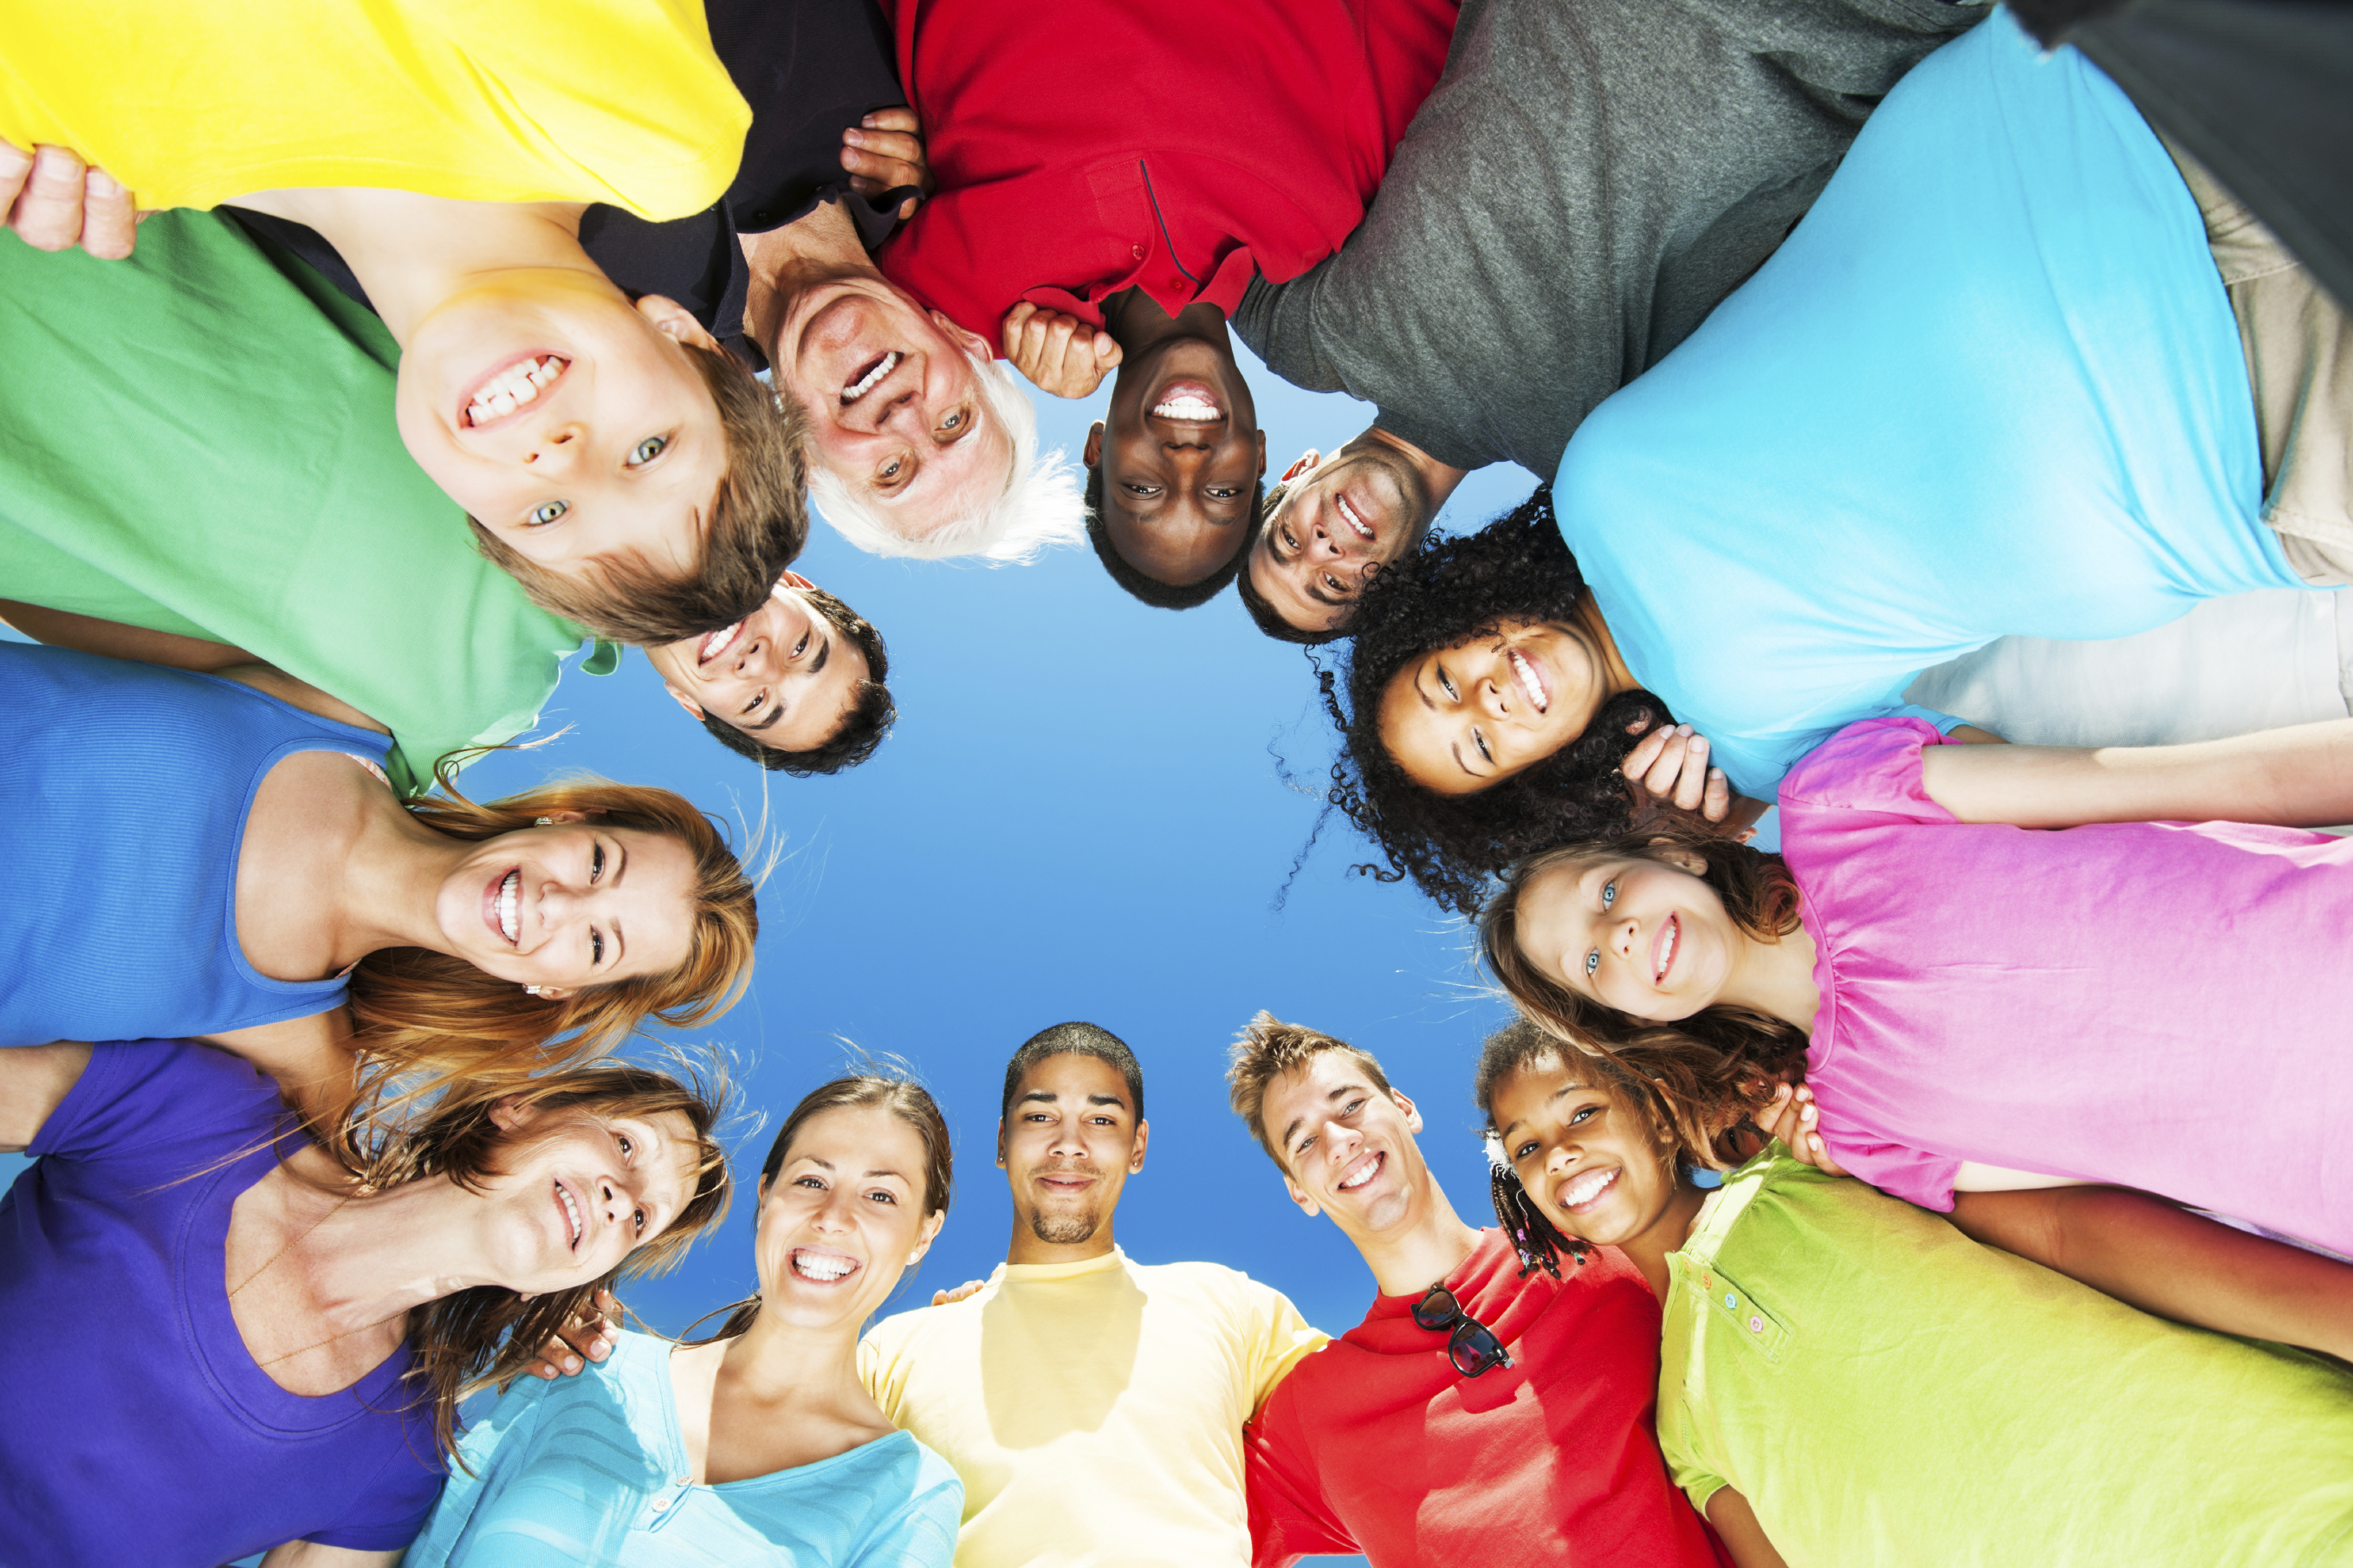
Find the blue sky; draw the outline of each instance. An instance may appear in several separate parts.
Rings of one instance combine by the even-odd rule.
[[[1125,1037],[1145,1063],[1152,1152],[1123,1199],[1116,1234],[1139,1261],[1211,1258],[1287,1292],[1312,1321],[1336,1332],[1356,1322],[1374,1293],[1369,1272],[1330,1222],[1302,1216],[1224,1101],[1223,1054],[1238,1027],[1259,1007],[1365,1046],[1426,1112],[1425,1152],[1467,1220],[1484,1222],[1485,1176],[1467,1089],[1480,1039],[1506,1015],[1478,984],[1465,931],[1408,889],[1349,874],[1368,847],[1337,817],[1274,908],[1319,809],[1333,745],[1302,650],[1258,635],[1232,592],[1188,613],[1147,608],[1122,593],[1086,550],[1061,550],[1026,568],[882,561],[860,553],[818,525],[798,568],[871,618],[887,638],[901,721],[872,763],[832,780],[766,775],[721,749],[673,707],[641,656],[604,679],[567,673],[543,720],[573,730],[543,750],[492,758],[467,773],[470,791],[493,795],[546,773],[580,770],[672,787],[730,820],[767,814],[787,851],[763,892],[757,975],[746,1000],[702,1035],[734,1053],[746,1109],[735,1142],[753,1172],[783,1111],[857,1049],[902,1057],[938,1095],[955,1136],[958,1198],[939,1242],[894,1307],[988,1270],[1004,1257],[1011,1209],[991,1154],[1002,1065],[1019,1042],[1050,1023],[1084,1017]],[[747,1204],[675,1274],[629,1289],[631,1307],[668,1331],[752,1289]],[[1307,445],[1329,451],[1370,423],[1365,405],[1283,387],[1245,354],[1276,473]],[[1449,505],[1448,521],[1474,524],[1524,499],[1534,481],[1516,468],[1474,475]],[[1109,388],[1082,405],[1039,397],[1046,440],[1075,455]]]

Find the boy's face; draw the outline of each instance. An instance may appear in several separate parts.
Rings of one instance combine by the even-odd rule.
[[[1281,1154],[1290,1196],[1308,1214],[1327,1213],[1352,1239],[1377,1237],[1411,1221],[1428,1204],[1430,1181],[1414,1137],[1422,1127],[1419,1112],[1403,1095],[1376,1087],[1360,1057],[1349,1050],[1332,1047],[1269,1083],[1261,1108],[1261,1123],[1268,1140]]]
[[[638,555],[659,575],[683,579],[699,569],[706,523],[730,458],[716,405],[683,344],[716,347],[702,326],[670,300],[649,295],[634,306],[605,280],[565,268],[503,271],[450,298],[417,323],[400,363],[396,406],[400,431],[411,455],[441,489],[502,542],[543,567],[560,572],[594,560]]]
[[[1588,1070],[1552,1055],[1537,1058],[1501,1079],[1492,1095],[1492,1114],[1507,1156],[1525,1190],[1546,1218],[1564,1234],[1600,1245],[1621,1246],[1662,1222],[1678,1188],[1673,1163],[1646,1119]]]
[[[865,653],[803,596],[811,584],[804,578],[787,572],[761,608],[744,620],[706,636],[645,650],[671,696],[697,720],[712,715],[771,749],[796,752],[815,750],[834,737],[856,703],[859,686],[871,675]]]
[[[1174,337],[1120,365],[1104,425],[1090,432],[1084,453],[1088,466],[1102,465],[1103,522],[1114,550],[1145,576],[1170,585],[1187,585],[1209,577],[1234,557],[1250,533],[1253,496],[1265,467],[1265,445],[1248,385],[1229,353],[1203,338]]]
[[[1253,586],[1287,624],[1304,632],[1337,630],[1354,616],[1357,598],[1377,574],[1420,543],[1432,516],[1428,486],[1411,464],[1389,446],[1360,437],[1328,460],[1310,451],[1284,473],[1285,491],[1252,549],[1247,567]]]

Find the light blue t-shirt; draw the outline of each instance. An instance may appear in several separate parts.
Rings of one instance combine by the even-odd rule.
[[[607,1361],[554,1383],[520,1379],[464,1436],[459,1448],[474,1475],[454,1467],[437,1510],[403,1562],[409,1568],[949,1568],[963,1506],[963,1486],[948,1464],[905,1432],[896,1432],[830,1458],[758,1478],[711,1486],[691,1485],[670,1373],[670,1344],[649,1335],[626,1331]]]
[[[1670,357],[1599,407],[1567,446],[1553,493],[1562,530],[1635,677],[1704,735],[1740,792],[1766,799],[1798,758],[1847,722],[1890,712],[1960,722],[1904,704],[1914,673],[2009,634],[2081,639],[2127,636],[2172,620],[2209,595],[2301,584],[2261,518],[2262,479],[2252,395],[2236,325],[2194,200],[2158,139],[2117,87],[2071,47],[2045,56],[2004,13],[1915,67],[1872,117],[1818,203],[1775,256]]]

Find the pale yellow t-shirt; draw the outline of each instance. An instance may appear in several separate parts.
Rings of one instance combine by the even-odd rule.
[[[266,189],[337,186],[395,188],[471,201],[601,201],[656,220],[689,216],[712,205],[731,184],[751,114],[712,48],[700,0],[254,0],[201,5],[186,0],[0,0],[0,134],[22,149],[41,142],[69,147],[128,186],[140,208],[205,207]]]
[[[1107,1568],[1111,1564],[1247,1568],[1250,1556],[1240,1429],[1291,1367],[1326,1342],[1281,1293],[1214,1263],[1134,1264],[1116,1249],[1103,1258],[1070,1265],[1001,1265],[983,1289],[963,1302],[905,1312],[879,1323],[860,1344],[860,1365],[867,1388],[891,1419],[947,1459],[966,1489],[956,1568]]]

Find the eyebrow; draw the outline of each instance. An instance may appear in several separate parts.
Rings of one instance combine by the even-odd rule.
[[[1037,1103],[1058,1104],[1060,1098],[1055,1091],[1040,1089],[1029,1091],[1018,1097],[1017,1104]],[[1124,1110],[1128,1109],[1126,1101],[1119,1095],[1090,1094],[1084,1097],[1085,1102],[1091,1105],[1104,1105],[1115,1107]]]
[[[888,1169],[871,1169],[863,1173],[864,1177],[892,1177],[906,1183],[908,1179],[902,1173]],[[815,1165],[820,1166],[829,1173],[838,1170],[831,1162],[814,1155],[804,1155],[799,1157]]]
[[[1548,1107],[1568,1094],[1590,1087],[1578,1082],[1572,1081],[1564,1084],[1545,1100],[1544,1104]],[[1516,1119],[1499,1131],[1498,1136],[1499,1141],[1507,1141],[1509,1134],[1526,1119]]]
[[[613,841],[617,864],[609,885],[617,887],[628,869],[628,857],[625,845],[616,837]],[[617,916],[610,922],[616,952],[607,966],[608,970],[619,963],[626,953],[627,946]]]
[[[1327,1101],[1335,1101],[1352,1094],[1369,1094],[1369,1087],[1351,1082],[1334,1089],[1326,1097]],[[1290,1146],[1306,1118],[1303,1116],[1294,1119],[1287,1127],[1281,1142],[1286,1147]]]

